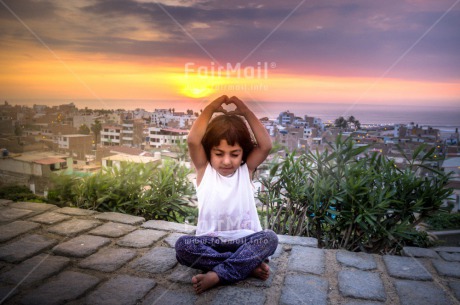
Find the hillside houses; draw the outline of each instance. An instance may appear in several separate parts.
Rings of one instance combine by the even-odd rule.
[[[424,151],[435,150],[435,160],[430,164],[435,168],[441,168],[440,162],[446,157],[458,156],[460,151],[457,144],[458,132],[452,134],[447,138],[442,138],[439,130],[428,126],[419,126],[415,123],[405,124],[397,124],[393,126],[370,126],[357,130],[353,128],[343,129],[331,126],[326,126],[322,123],[321,119],[307,116],[300,117],[289,111],[285,111],[280,113],[276,120],[263,122],[273,141],[277,143],[288,151],[323,151],[340,134],[344,137],[352,137],[356,146],[369,145],[369,152],[381,154],[393,159],[398,167],[404,168],[407,163],[406,157],[410,158],[418,147],[423,144],[425,147]]]
[[[155,109],[151,115],[151,123],[156,126],[163,127],[167,127],[183,129],[189,129],[195,120],[197,116],[192,111],[184,112],[175,112],[174,109]]]
[[[266,120],[262,122],[267,130],[272,139],[272,141],[277,143],[289,151],[297,150],[300,151],[306,151],[313,145],[318,142],[318,136],[320,138],[325,129],[325,127],[321,119],[313,117],[308,117],[306,114],[303,118],[295,116],[295,114],[289,111],[284,111],[279,114],[278,118],[274,121]]]
[[[5,102],[0,108],[0,146],[6,153],[6,159],[25,154],[29,155],[45,153],[56,154],[62,157],[54,158],[71,162],[76,171],[92,172],[99,169],[104,161],[107,164],[133,160],[143,162],[159,156],[182,160],[186,159],[186,141],[189,130],[199,114],[189,110],[179,113],[173,109],[156,109],[151,112],[141,109],[131,111],[121,110],[105,110],[77,109],[72,103],[54,107],[39,105],[32,107],[12,106]],[[287,152],[323,151],[340,133],[344,137],[352,137],[356,146],[369,145],[369,152],[381,154],[393,159],[399,168],[404,168],[407,163],[404,155],[409,156],[422,144],[426,146],[425,151],[434,148],[439,161],[435,160],[430,164],[435,168],[443,169],[443,161],[460,156],[458,131],[447,136],[436,129],[415,124],[397,124],[393,126],[366,126],[357,130],[352,126],[346,129],[325,125],[320,118],[305,115],[299,116],[287,110],[282,112],[274,119],[265,118],[261,119],[276,147],[281,147],[277,155],[282,156]],[[8,181],[16,175],[10,174]],[[24,183],[31,179],[20,180]]]
[[[176,112],[172,109],[156,109],[152,112],[141,109],[130,111],[118,110],[114,111],[104,110],[77,109],[73,103],[50,107],[43,105],[34,105],[33,107],[13,106],[5,102],[0,108],[0,143],[2,147],[12,152],[18,152],[29,151],[28,146],[37,147],[36,143],[41,143],[40,149],[46,149],[55,150],[64,148],[62,143],[64,138],[73,138],[85,130],[92,136],[94,149],[96,145],[111,146],[116,145],[143,148],[161,148],[159,141],[168,145],[172,142],[164,139],[171,136],[171,130],[181,130],[181,136],[185,135],[196,118],[197,114],[192,111],[182,112]],[[155,131],[158,136],[164,134],[165,138],[154,143],[150,143],[151,128],[161,128]],[[99,133],[95,137],[93,128],[96,123],[101,124]]]
[[[72,103],[51,107],[44,105],[34,105],[33,107],[13,106],[5,102],[0,108],[0,146],[3,156],[0,166],[0,185],[16,182],[28,186],[31,181],[49,179],[48,173],[63,169],[92,172],[101,168],[103,162],[118,164],[131,160],[142,162],[158,162],[159,156],[154,156],[153,151],[162,151],[166,158],[179,158],[178,153],[171,150],[178,144],[184,144],[190,127],[198,115],[192,111],[182,112],[177,112],[172,109],[157,109],[152,112],[141,109],[136,109],[132,111],[118,110],[93,110],[86,108],[80,110]],[[101,147],[112,148],[110,153],[101,154],[97,157],[96,151]],[[15,170],[22,167],[32,169],[20,174]],[[43,192],[44,186],[36,186],[35,190]],[[42,154],[55,155],[59,156],[46,158]],[[124,148],[124,151],[115,151],[115,147]],[[31,156],[38,156],[38,164]],[[44,167],[38,170],[39,164]],[[54,161],[58,163],[48,163]]]

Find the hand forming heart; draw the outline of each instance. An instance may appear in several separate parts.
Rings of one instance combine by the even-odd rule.
[[[230,102],[222,104],[222,109],[225,110],[225,113],[234,112],[237,108],[237,107],[234,103]]]

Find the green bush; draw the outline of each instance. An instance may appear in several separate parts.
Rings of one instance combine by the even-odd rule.
[[[188,206],[183,208],[184,214],[178,215],[177,214],[178,222],[181,223],[186,223],[190,225],[197,225],[198,217],[198,208],[194,206]]]
[[[432,216],[433,217],[428,218],[427,223],[430,227],[430,229],[435,230],[449,230],[460,229],[460,213],[455,213],[439,212]]]
[[[153,215],[151,219],[161,219],[178,221],[179,216],[185,217],[189,215],[184,210],[185,207],[189,205],[191,196],[194,194],[194,189],[187,177],[190,172],[188,169],[171,161],[166,163],[160,168],[154,171],[148,181],[147,189],[142,194],[142,202],[149,215]]]
[[[71,175],[66,172],[59,174],[55,174],[51,176],[52,186],[48,191],[48,195],[47,198],[49,202],[55,204],[59,206],[73,206],[74,196],[72,189],[75,184],[79,181],[79,176]]]
[[[339,136],[324,153],[314,152],[298,155],[291,153],[282,161],[272,163],[269,176],[259,178],[264,190],[258,193],[258,198],[262,202],[268,227],[279,234],[317,237],[320,247],[335,248],[376,253],[397,253],[406,245],[430,245],[426,234],[416,230],[416,226],[424,219],[438,210],[443,201],[451,194],[451,190],[446,188],[449,176],[424,165],[430,161],[434,151],[423,152],[424,146],[420,146],[408,160],[408,167],[401,171],[392,160],[377,154],[366,155],[367,147],[355,147],[351,138],[344,140]],[[422,177],[416,173],[422,169],[428,171],[432,177]]]
[[[25,186],[13,185],[9,186],[6,186],[0,187],[0,198],[14,201],[15,202],[25,201],[34,202],[46,202],[46,200],[42,197],[34,194],[30,189]]]
[[[110,167],[104,168],[99,172],[89,176],[81,177],[74,175],[62,174],[53,178],[53,186],[49,192],[49,200],[58,204],[71,205],[92,210],[118,212],[145,217],[147,219],[157,219],[178,221],[178,219],[188,216],[184,210],[188,205],[190,196],[193,192],[192,185],[187,178],[189,170],[173,162],[166,162],[161,166],[148,164],[124,163],[119,167]]]

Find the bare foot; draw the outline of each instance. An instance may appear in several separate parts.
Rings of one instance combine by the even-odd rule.
[[[268,279],[270,274],[270,269],[268,265],[265,263],[263,262],[258,266],[251,272],[251,276],[258,278],[264,281]]]
[[[192,282],[196,293],[199,294],[213,287],[218,284],[220,280],[217,274],[213,271],[210,271],[205,274],[199,274],[195,276],[192,277]]]

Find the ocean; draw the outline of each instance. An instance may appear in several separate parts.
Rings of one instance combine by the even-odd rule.
[[[444,129],[454,130],[460,126],[460,106],[457,107],[453,106],[448,107],[393,105],[378,105],[358,104],[354,105],[350,104],[302,103],[260,103],[253,106],[254,112],[260,116],[266,116],[270,118],[276,118],[280,112],[288,110],[296,115],[302,117],[305,115],[322,118],[323,122],[332,122],[337,118],[341,116],[347,118],[352,115],[362,124],[407,124],[413,122],[420,125]]]
[[[413,122],[421,126],[429,126],[440,129],[444,131],[455,131],[455,128],[460,128],[460,104],[457,106],[418,106],[396,105],[345,104],[337,103],[306,103],[284,102],[248,102],[248,105],[260,119],[262,117],[267,117],[271,119],[276,119],[280,112],[288,110],[298,116],[302,117],[305,115],[322,118],[323,122],[332,122],[340,116],[348,117],[352,114],[362,125],[369,124],[407,124]],[[87,100],[76,100],[64,101],[60,100],[46,101],[41,101],[37,100],[31,101],[8,101],[12,104],[25,105],[30,107],[34,104],[42,104],[50,106],[65,104],[72,102],[80,109],[87,107],[91,109],[122,109],[131,110],[139,108],[149,111],[156,109],[173,108],[177,111],[184,111],[191,109],[198,112],[206,106],[207,102],[198,100],[192,100],[186,103],[182,101],[127,100],[120,100],[105,100],[101,101]]]

